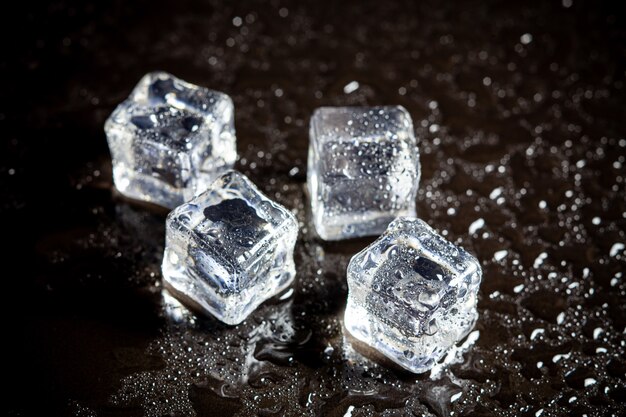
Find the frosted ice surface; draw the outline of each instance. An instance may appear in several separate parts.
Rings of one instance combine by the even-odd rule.
[[[420,174],[419,156],[411,118],[407,111],[401,106],[386,106],[382,107],[323,107],[316,110],[311,119],[307,179],[312,211],[313,224],[319,236],[326,240],[336,240],[382,233],[391,221],[398,216],[415,216],[415,200]]]
[[[247,177],[235,171],[229,171],[221,176],[203,193],[173,210],[166,219],[166,245],[162,268],[165,282],[177,297],[193,303],[228,324],[237,324],[244,320],[258,305],[285,289],[292,281],[295,275],[293,253],[298,231],[297,221],[291,212],[264,196]]]
[[[427,371],[458,341],[469,333],[477,320],[476,298],[482,274],[478,261],[463,249],[447,241],[421,220],[413,218],[399,218],[392,222],[382,236],[351,259],[348,268],[349,297],[345,314],[345,326],[353,336],[371,346],[407,370],[418,373]]]
[[[114,182],[119,191],[127,196],[172,208],[191,198],[196,194],[205,190],[218,174],[230,168],[236,159],[236,149],[234,123],[234,107],[231,99],[225,94],[188,83],[164,72],[153,72],[144,76],[127,99],[118,105],[104,125],[112,157]]]

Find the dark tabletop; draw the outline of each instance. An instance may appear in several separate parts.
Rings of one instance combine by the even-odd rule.
[[[626,19],[617,2],[556,0],[539,2],[476,1],[466,2],[285,2],[93,1],[13,2],[3,7],[0,104],[0,223],[3,240],[5,382],[11,387],[2,402],[7,415],[150,416],[176,415],[223,416],[231,415],[418,416],[424,415],[575,416],[625,415],[626,409],[625,359],[626,287],[625,279]],[[416,376],[382,365],[344,336],[342,317],[347,291],[345,271],[349,258],[373,239],[326,243],[316,238],[308,225],[308,202],[305,191],[309,114],[322,105],[373,105],[402,104],[411,113],[420,144],[422,176],[418,198],[418,216],[477,256],[484,270],[476,329],[445,365],[428,374]],[[295,212],[302,226],[296,248],[297,278],[291,298],[267,302],[242,324],[234,328],[191,314],[162,292],[160,266],[163,248],[165,211],[122,198],[112,187],[110,159],[102,123],[145,72],[163,69],[191,82],[228,93],[235,102],[239,160],[236,166],[266,193]]]

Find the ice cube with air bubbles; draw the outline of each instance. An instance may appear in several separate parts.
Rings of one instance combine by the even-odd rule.
[[[416,216],[415,199],[420,177],[419,155],[410,114],[401,106],[383,106],[379,107],[323,107],[316,110],[311,118],[307,178],[308,189],[311,201],[312,221],[319,236],[327,241],[381,234],[393,219],[399,216]]]
[[[105,123],[105,130],[112,157],[114,183],[117,189],[126,196],[172,208],[190,199],[196,194],[203,191],[219,174],[231,168],[236,158],[236,150],[234,122],[234,107],[231,98],[223,93],[191,84],[164,72],[152,72],[143,77],[126,100],[120,103]]]
[[[292,213],[284,207],[263,195],[248,178],[235,171],[229,171],[221,176],[204,192],[173,210],[168,216],[166,222],[166,244],[162,268],[165,286],[178,298],[190,305],[209,313],[225,323],[232,325],[240,323],[257,307],[266,300],[278,294],[292,283],[295,276],[293,252],[298,232],[298,224]]]
[[[480,264],[470,253],[446,240],[423,221],[415,218],[398,218],[392,222],[382,236],[351,259],[347,274],[349,293],[345,316],[345,326],[351,335],[375,349],[400,366],[414,373],[427,372],[457,342],[469,334],[477,319],[477,295],[482,275]]]

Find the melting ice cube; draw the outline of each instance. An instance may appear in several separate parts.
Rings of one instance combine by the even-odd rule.
[[[237,324],[244,320],[258,305],[285,289],[292,281],[295,275],[293,251],[298,231],[297,219],[286,208],[272,201],[260,192],[248,178],[235,171],[229,171],[217,179],[208,190],[173,210],[168,216],[166,223],[166,246],[162,267],[165,283],[176,296],[210,313],[227,324]]]
[[[127,196],[172,208],[191,198],[196,194],[205,190],[218,174],[230,168],[236,159],[236,152],[233,103],[231,99],[225,94],[188,83],[164,72],[153,72],[144,76],[126,100],[118,105],[104,125],[112,157],[114,182],[119,191]]]
[[[421,220],[413,218],[399,218],[392,222],[380,238],[352,258],[348,267],[349,296],[345,316],[345,326],[353,336],[371,346],[404,368],[417,373],[428,371],[454,344],[470,332],[477,318],[476,299],[482,273],[478,261],[463,249],[447,241]]]
[[[401,106],[386,106],[382,107],[324,107],[316,110],[311,119],[307,179],[312,209],[313,223],[318,234],[325,240],[336,240],[382,233],[391,221],[398,216],[415,216],[415,200],[420,174],[419,156],[411,118],[407,111]]]

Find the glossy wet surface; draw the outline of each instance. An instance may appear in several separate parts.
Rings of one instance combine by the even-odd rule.
[[[3,405],[9,415],[151,416],[172,415],[329,415],[500,415],[504,416],[621,415],[626,412],[625,352],[626,286],[624,274],[626,129],[624,125],[626,24],[623,10],[576,0],[519,7],[497,2],[472,2],[461,8],[453,3],[319,5],[308,10],[294,2],[253,3],[236,6],[179,2],[120,2],[111,6],[61,2],[2,15],[4,52],[0,60],[3,82],[0,104],[0,218],[6,247],[4,251],[6,381],[10,388]],[[400,104],[411,112],[421,146],[422,180],[417,199],[419,216],[478,257],[484,270],[477,327],[443,366],[426,375],[415,376],[382,366],[360,355],[365,350],[343,335],[341,319],[346,297],[345,270],[350,257],[373,239],[323,244],[308,228],[305,189],[309,115],[318,106]],[[302,227],[296,250],[297,276],[294,290],[264,306],[235,329],[190,314],[161,292],[160,264],[163,248],[165,211],[127,201],[112,189],[110,159],[103,130],[104,120],[146,71],[166,70],[186,80],[231,94],[235,104],[240,169],[271,197],[295,211]]]

